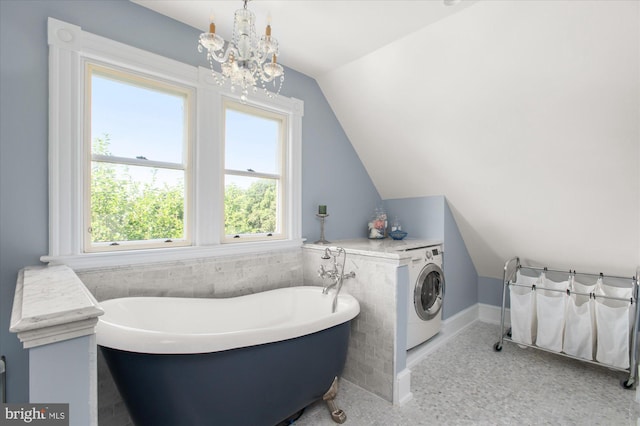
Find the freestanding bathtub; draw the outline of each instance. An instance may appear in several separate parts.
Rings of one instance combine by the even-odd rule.
[[[331,313],[333,294],[323,295],[321,287],[290,287],[234,298],[210,299],[161,297],[134,297],[108,300],[100,304],[106,313],[98,319],[97,340],[111,373],[135,424],[139,426],[235,425],[272,426],[286,419],[323,396],[344,367],[350,329],[349,321],[359,313],[359,303],[349,294],[339,294],[337,312]]]

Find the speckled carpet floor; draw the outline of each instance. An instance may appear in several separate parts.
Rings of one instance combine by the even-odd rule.
[[[502,352],[494,352],[493,345],[497,340],[499,326],[479,322],[475,322],[412,368],[411,389],[414,398],[402,407],[395,406],[349,382],[342,381],[336,402],[347,414],[346,426],[475,425],[640,425],[640,405],[635,403],[635,390],[624,390],[619,383],[627,374],[530,348],[524,349],[506,341]],[[307,409],[294,426],[335,426],[324,403],[316,403]]]

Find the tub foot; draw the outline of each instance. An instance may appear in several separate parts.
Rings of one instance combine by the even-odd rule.
[[[346,413],[341,409],[337,408],[334,400],[337,394],[338,388],[338,377],[336,376],[330,387],[328,391],[324,394],[323,399],[327,404],[333,421],[340,424],[344,423],[346,420]]]

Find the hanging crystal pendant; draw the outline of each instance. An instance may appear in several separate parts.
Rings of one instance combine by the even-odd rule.
[[[245,103],[250,90],[257,91],[257,84],[261,85],[268,97],[273,97],[278,95],[284,81],[284,68],[276,62],[279,52],[278,41],[271,36],[271,25],[267,25],[264,35],[258,40],[255,25],[255,14],[246,8],[248,0],[244,0],[244,8],[236,11],[234,15],[234,27],[231,41],[225,45],[224,39],[215,33],[215,26],[212,22],[208,33],[200,34],[198,52],[206,52],[216,82],[221,85],[229,80],[232,92],[236,86],[241,88],[241,101]],[[221,78],[215,71],[213,60],[221,64]],[[273,83],[273,90],[267,90],[267,83]]]

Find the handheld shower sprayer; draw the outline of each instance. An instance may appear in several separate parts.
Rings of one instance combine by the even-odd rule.
[[[318,274],[321,278],[329,278],[333,281],[331,284],[324,286],[322,293],[327,294],[331,288],[336,287],[337,289],[333,299],[332,312],[336,312],[337,298],[345,278],[354,278],[356,273],[352,272],[346,275],[344,274],[347,252],[341,247],[327,247],[320,259],[327,260],[333,258],[333,266],[332,270],[325,269],[324,265],[321,265]],[[338,257],[342,254],[344,257],[342,264],[338,264]]]

